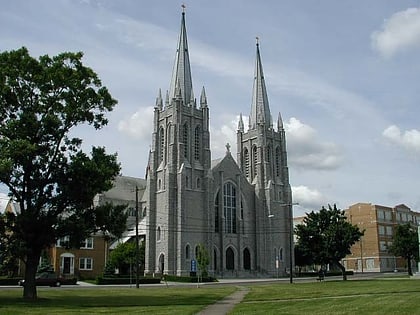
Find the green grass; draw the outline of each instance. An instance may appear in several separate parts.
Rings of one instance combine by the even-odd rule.
[[[43,314],[125,314],[195,314],[207,305],[213,303],[236,290],[234,286],[224,287],[199,288],[193,287],[161,287],[157,288],[147,287],[138,289],[132,288],[67,288],[63,287],[54,289],[46,288],[38,288],[38,300],[34,302],[27,302],[22,299],[22,290],[17,289],[7,290],[0,290],[0,314]]]
[[[236,306],[231,314],[343,314],[420,314],[420,281],[411,279],[377,279],[367,280],[333,281],[302,283],[282,283],[266,285],[262,284],[248,285],[249,292],[241,303]],[[122,314],[195,314],[201,310],[207,305],[214,303],[238,289],[233,284],[225,286],[202,286],[198,289],[194,286],[144,287],[139,289],[123,287],[53,288],[38,288],[39,299],[35,302],[25,302],[22,298],[22,289],[0,289],[0,314]]]
[[[330,281],[319,283],[306,283],[252,286],[250,291],[241,304],[236,306],[231,314],[315,314],[420,314],[420,303],[418,299],[420,292],[420,281],[407,279],[392,280],[383,279],[381,280],[339,281]]]

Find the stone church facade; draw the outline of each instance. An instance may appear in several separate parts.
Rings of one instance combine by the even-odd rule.
[[[185,19],[185,12],[182,12],[181,27],[170,87],[163,98],[160,90],[155,104],[152,143],[146,173],[146,186],[141,202],[145,217],[146,234],[145,274],[189,275],[195,260],[199,244],[205,247],[210,257],[210,263],[207,269],[211,275],[219,277],[230,277],[283,276],[289,271],[291,259],[291,209],[292,199],[288,171],[285,133],[280,113],[275,129],[272,122],[258,43],[256,47],[256,60],[249,125],[246,131],[241,114],[238,124],[237,133],[237,154],[236,162],[227,143],[225,156],[217,160],[211,160],[209,120],[209,107],[204,86],[198,100],[194,97]]]

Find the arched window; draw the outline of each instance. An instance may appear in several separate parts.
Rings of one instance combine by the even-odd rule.
[[[268,146],[266,152],[267,156],[266,158],[267,162],[271,162],[271,146]]]
[[[165,144],[164,129],[162,126],[159,131],[159,162],[163,161],[164,160]]]
[[[245,248],[243,252],[243,266],[244,270],[250,270],[251,268],[251,257],[250,252],[248,248]]]
[[[185,250],[185,255],[186,259],[190,259],[190,246],[191,245],[187,244]]]
[[[253,156],[253,176],[255,177],[257,174],[257,165],[258,159],[257,148],[255,145],[252,150]]]
[[[147,213],[147,209],[145,206],[143,209],[142,216],[143,218],[146,217]]]
[[[234,265],[235,257],[234,252],[230,246],[226,251],[226,269],[229,270],[234,270]]]
[[[283,261],[283,248],[281,248],[279,254],[279,260],[282,261]]]
[[[213,231],[218,232],[219,232],[219,191],[216,196],[214,206],[215,220],[214,224],[215,230]]]
[[[188,151],[189,143],[189,134],[188,125],[186,122],[183,126],[182,139],[184,146],[184,157],[187,158],[189,150]]]
[[[201,140],[200,142],[201,137],[201,133],[200,126],[198,126],[195,128],[194,143],[194,159],[196,160],[200,160]]]
[[[197,178],[196,181],[196,188],[199,189],[201,188],[201,183],[200,178]]]
[[[245,175],[248,179],[250,174],[250,172],[249,174],[250,166],[249,153],[247,148],[245,148],[244,153],[244,169]]]
[[[224,196],[223,205],[224,209],[225,227],[225,233],[236,233],[236,189],[234,185],[232,183],[228,182],[228,183],[224,184],[224,191],[223,198]]]
[[[217,264],[218,266],[217,261],[217,253],[215,249],[214,248],[213,258],[214,270],[217,271]]]
[[[161,239],[161,230],[160,225],[157,229],[157,241],[160,241]]]
[[[275,164],[276,176],[280,176],[280,149],[281,148],[277,147],[275,153]]]
[[[196,245],[195,250],[195,258],[197,258],[199,253],[199,247],[200,246]]]

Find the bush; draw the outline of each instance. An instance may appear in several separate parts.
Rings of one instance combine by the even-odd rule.
[[[99,285],[107,285],[128,284],[133,284],[137,283],[135,278],[109,277],[103,278],[105,277],[97,277],[96,280],[96,284]],[[140,278],[139,281],[140,284],[158,284],[161,282],[161,278]]]
[[[199,281],[198,280],[197,277],[185,276],[178,276],[170,275],[166,275],[161,279],[164,280],[174,282],[194,283]],[[216,279],[212,277],[200,277],[200,282],[217,282],[217,279]]]

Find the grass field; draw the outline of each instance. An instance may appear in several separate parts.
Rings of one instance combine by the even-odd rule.
[[[318,283],[307,283],[275,285],[267,285],[251,286],[250,291],[241,304],[237,306],[231,314],[315,314],[394,314],[420,314],[420,281],[407,279],[382,279],[380,280],[340,281],[330,281]]]
[[[365,280],[333,281],[289,284],[285,283],[266,285],[262,284],[248,285],[250,291],[243,301],[235,307],[231,314],[379,314],[420,314],[420,281],[407,279],[382,279],[378,280]],[[33,303],[23,302],[21,289],[0,290],[0,314],[133,314],[195,314],[209,304],[213,303],[236,290],[234,285],[230,286],[172,287],[146,287],[138,289],[125,287],[117,288],[100,287],[96,288],[38,288],[39,300]]]

